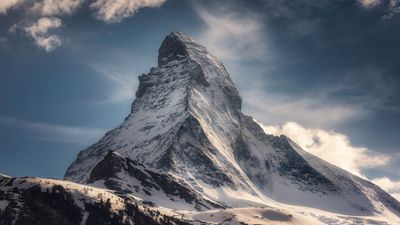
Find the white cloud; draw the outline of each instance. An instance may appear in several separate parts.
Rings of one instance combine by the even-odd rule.
[[[373,152],[364,147],[356,147],[352,146],[348,136],[334,131],[330,131],[319,129],[315,129],[305,128],[294,122],[289,122],[281,126],[263,126],[266,132],[275,135],[286,135],[298,144],[305,150],[327,161],[356,175],[364,177],[362,173],[363,169],[383,166],[389,164],[389,156],[384,155]]]
[[[400,180],[396,181],[394,181],[386,177],[381,178],[373,179],[372,182],[376,184],[389,193],[395,198],[400,201]]]
[[[370,8],[378,5],[381,3],[381,0],[358,0],[358,1],[362,6],[366,8]]]
[[[7,11],[10,9],[19,5],[24,1],[22,0],[1,0],[0,3],[0,14],[7,14]]]
[[[123,19],[127,17],[131,16],[139,10],[139,9],[147,7],[158,7],[162,5],[166,0],[96,0],[89,6],[96,11],[97,18],[104,21],[108,23],[112,23],[119,22]]]
[[[79,6],[83,3],[83,0],[42,0],[44,1],[39,1],[35,2],[32,8],[30,9],[37,13],[38,13],[42,16],[50,16],[68,14],[72,14],[77,8]]]
[[[259,22],[258,18],[253,14],[242,12],[237,12],[233,10],[226,10],[214,11],[207,8],[207,9],[197,5],[196,8],[198,14],[206,25],[206,27],[198,38],[201,42],[206,43],[207,48],[217,56],[220,58],[227,60],[236,60],[234,59],[249,60],[258,59],[265,56],[266,50],[266,38],[263,29],[263,24]]]
[[[13,126],[27,130],[33,131],[35,135],[38,139],[49,141],[58,142],[72,143],[83,144],[87,144],[101,137],[105,133],[105,129],[70,126],[54,124],[24,120],[22,120],[10,117],[0,117],[0,123]]]
[[[49,34],[49,31],[60,28],[62,24],[61,20],[55,17],[42,17],[32,24],[28,26],[24,27],[25,32],[34,39],[35,43],[40,47],[44,49],[48,52],[61,45],[61,40],[59,36],[53,34]]]

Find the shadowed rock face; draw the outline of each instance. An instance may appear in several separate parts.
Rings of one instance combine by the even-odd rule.
[[[115,190],[121,193],[125,193],[129,194],[134,193],[141,193],[145,195],[148,200],[156,201],[159,199],[152,199],[161,197],[153,195],[156,193],[161,191],[171,198],[174,197],[181,199],[187,203],[193,205],[195,209],[223,208],[222,205],[214,202],[205,200],[195,192],[184,182],[168,174],[162,173],[159,171],[146,168],[143,164],[134,161],[128,158],[124,158],[113,151],[109,151],[102,161],[99,162],[93,169],[89,178],[89,185],[100,181],[108,189]],[[125,186],[126,181],[122,178],[128,176],[132,182],[134,179],[136,182],[129,186]]]
[[[188,36],[178,32],[173,32],[164,39],[159,50],[158,67],[151,68],[150,72],[139,77],[139,86],[130,113],[121,125],[110,131],[95,144],[80,152],[77,158],[68,169],[65,179],[80,183],[112,189],[121,192],[135,194],[156,204],[171,201],[168,207],[175,208],[182,204],[192,205],[194,209],[201,210],[216,207],[235,207],[235,196],[245,193],[263,202],[270,199],[286,203],[320,208],[325,210],[356,215],[368,215],[388,209],[396,213],[400,211],[400,204],[379,188],[322,160],[305,152],[287,137],[267,135],[255,121],[241,112],[241,98],[223,64],[202,46]],[[240,199],[240,205],[251,205],[255,203]],[[218,190],[217,194],[206,191],[211,189]],[[332,199],[336,200],[335,204],[330,204]]]
[[[91,183],[97,180],[104,179],[109,179],[113,177],[119,172],[123,170],[125,166],[122,157],[114,153],[114,151],[109,151],[107,155],[105,156],[103,160],[96,164],[96,165],[91,172],[88,182]]]
[[[173,32],[165,38],[160,47],[159,50],[158,65],[161,66],[166,64],[171,61],[176,60],[178,60],[188,56],[189,55],[188,50],[184,42],[183,43],[180,39],[181,34],[177,32]]]

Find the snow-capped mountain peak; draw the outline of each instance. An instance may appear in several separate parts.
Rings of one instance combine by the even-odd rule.
[[[67,177],[76,181],[84,182],[88,178],[87,173],[109,150],[113,150],[126,157],[137,160],[157,168],[170,167],[179,168],[181,160],[174,159],[180,151],[176,150],[172,151],[178,140],[187,134],[186,129],[196,132],[207,140],[213,148],[208,151],[202,150],[197,151],[200,157],[204,156],[207,161],[212,158],[209,151],[219,152],[223,158],[233,161],[233,152],[227,148],[231,147],[239,131],[239,123],[241,99],[227,71],[219,60],[207,52],[205,48],[197,43],[191,38],[181,33],[173,32],[164,39],[159,51],[159,67],[151,69],[149,73],[139,77],[140,83],[136,94],[136,98],[132,105],[131,113],[121,126],[107,133],[103,139],[79,155],[78,159],[67,172]],[[226,163],[222,163],[217,167],[225,167]],[[79,163],[82,161],[88,161],[88,163]],[[216,166],[211,161],[209,165]],[[193,151],[190,157],[197,152]],[[197,141],[200,137],[193,141]]]
[[[267,135],[255,121],[241,112],[241,98],[223,64],[204,47],[187,35],[177,32],[173,32],[164,39],[159,50],[158,66],[150,69],[149,73],[139,76],[139,85],[131,111],[121,125],[110,131],[95,144],[82,151],[68,169],[65,179],[81,183],[132,194],[161,206],[180,210],[184,209],[201,210],[226,207],[256,207],[268,205],[278,206],[282,204],[300,205],[336,213],[344,213],[356,216],[365,216],[379,214],[399,216],[400,212],[400,203],[376,186],[368,182],[305,152],[287,137]]]

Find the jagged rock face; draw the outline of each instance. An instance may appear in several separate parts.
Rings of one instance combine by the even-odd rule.
[[[109,151],[102,161],[99,162],[92,170],[89,179],[88,184],[99,186],[103,186],[108,189],[117,191],[121,193],[132,193],[156,205],[160,202],[171,201],[178,203],[180,202],[184,204],[184,209],[193,208],[197,210],[216,208],[223,208],[223,206],[215,202],[205,199],[200,195],[192,190],[185,182],[170,174],[166,174],[158,170],[147,168],[139,162],[121,156],[117,153],[113,151]],[[129,180],[123,179],[129,176]]]
[[[285,136],[278,137],[267,135],[253,119],[241,113],[241,99],[223,64],[202,46],[184,34],[173,32],[165,38],[159,50],[158,67],[151,69],[149,73],[139,77],[140,82],[130,114],[120,126],[108,132],[102,139],[79,154],[66,173],[65,178],[77,182],[134,194],[166,207],[181,209],[190,205],[197,210],[222,207],[272,204],[276,201],[359,215],[368,215],[388,209],[396,213],[400,213],[400,204],[379,188],[307,153]]]

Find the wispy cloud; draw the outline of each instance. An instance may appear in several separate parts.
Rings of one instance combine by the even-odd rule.
[[[93,128],[74,126],[61,125],[42,122],[38,122],[26,120],[22,120],[17,118],[9,117],[0,117],[0,124],[5,125],[11,126],[15,127],[19,129],[23,129],[31,132],[35,132],[33,136],[41,140],[56,142],[71,143],[84,144],[88,144],[92,141],[94,141],[102,136],[106,131],[105,129],[97,128]]]
[[[243,60],[250,60],[259,59],[265,56],[267,47],[266,44],[266,38],[264,34],[263,25],[255,13],[245,12],[239,12],[235,10],[231,10],[227,4],[219,5],[218,10],[207,8],[197,4],[195,6],[198,14],[205,24],[206,26],[199,36],[199,40],[204,43],[206,43],[207,48],[219,57],[226,60],[234,60],[238,59]]]
[[[108,79],[113,82],[113,88],[111,89],[111,93],[109,97],[104,99],[93,102],[93,105],[100,105],[110,103],[123,102],[128,101],[132,101],[134,94],[134,89],[135,91],[137,85],[137,81],[136,77],[132,75],[128,76],[121,75],[116,74],[112,75],[108,73],[103,73],[104,77]]]
[[[134,93],[137,87],[138,83],[138,79],[136,75],[140,74],[136,67],[131,69],[132,64],[130,62],[131,58],[127,61],[126,56],[122,52],[117,60],[115,56],[114,60],[116,60],[111,62],[106,60],[100,63],[95,61],[88,60],[84,60],[84,63],[95,71],[103,78],[107,79],[107,83],[111,86],[110,93],[106,98],[98,100],[91,103],[94,105],[101,105],[111,103],[122,103],[131,102],[134,97]],[[120,57],[123,55],[125,57]]]
[[[363,7],[368,8],[374,7],[381,3],[381,0],[358,0],[358,1]]]
[[[158,7],[162,5],[166,0],[111,0],[96,0],[89,6],[95,10],[97,18],[104,21],[108,23],[113,23],[122,21],[123,19],[131,16],[135,14],[139,9],[147,7]]]
[[[43,16],[48,16],[65,15],[69,15],[75,12],[75,10],[85,1],[83,0],[43,0],[41,1],[36,1],[31,7],[31,11],[35,12]]]
[[[299,83],[301,90],[291,91],[299,87],[296,85],[296,77],[291,75],[284,78],[277,77],[277,75],[267,76],[275,72],[266,72],[267,75],[259,77],[254,76],[250,79],[243,81],[249,87],[242,91],[244,109],[247,113],[255,116],[261,120],[271,124],[283,124],[289,121],[293,121],[308,127],[316,127],[326,129],[337,128],[350,122],[355,122],[365,119],[374,114],[378,110],[388,110],[388,101],[393,98],[395,87],[395,83],[391,81],[390,77],[386,76],[386,71],[375,68],[366,68],[358,69],[353,69],[345,70],[342,72],[325,75],[321,75],[321,79],[314,84],[308,83],[305,85]],[[336,81],[326,80],[323,79],[329,77],[336,77]],[[306,79],[319,79],[319,77],[314,78],[303,78]],[[361,73],[364,79],[359,79]],[[282,88],[282,90],[276,88]]]
[[[282,124],[288,121],[295,121],[308,126],[319,127],[330,127],[334,125],[338,125],[356,117],[360,118],[366,113],[361,109],[356,106],[339,103],[328,102],[322,96],[317,94],[314,96],[297,96],[296,98],[288,96],[263,92],[259,90],[248,90],[243,92],[245,108],[249,113],[264,121],[267,121],[273,123]]]

